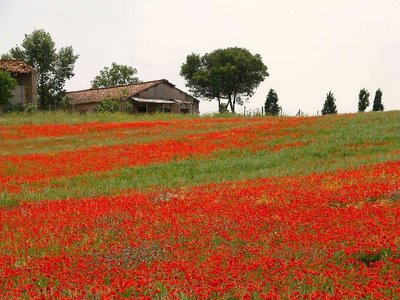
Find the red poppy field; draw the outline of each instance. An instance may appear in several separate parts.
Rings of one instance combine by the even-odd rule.
[[[79,121],[57,123],[35,122],[18,125],[16,120],[0,119],[0,297],[4,299],[98,299],[121,298],[168,299],[400,299],[400,112],[343,115],[313,118],[225,117],[170,118],[115,122],[111,115],[109,121],[86,120],[84,115]]]

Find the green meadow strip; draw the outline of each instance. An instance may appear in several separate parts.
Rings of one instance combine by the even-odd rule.
[[[165,113],[143,114],[112,113],[96,113],[84,114],[68,112],[45,112],[23,113],[18,113],[0,114],[0,125],[12,125],[35,124],[79,124],[91,122],[130,122],[143,121],[176,120],[187,120],[201,118],[219,118],[240,117],[240,115],[228,114],[212,114],[199,116],[195,114],[171,114]]]

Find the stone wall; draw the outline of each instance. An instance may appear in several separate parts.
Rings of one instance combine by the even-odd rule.
[[[12,93],[13,97],[10,102],[15,105],[18,104],[24,105],[30,103],[37,105],[37,88],[36,75],[34,71],[33,73],[23,74],[18,74],[14,77],[17,81],[17,85]]]

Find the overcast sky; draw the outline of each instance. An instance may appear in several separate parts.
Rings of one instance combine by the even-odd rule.
[[[400,0],[394,0],[232,0],[129,0],[56,0],[0,0],[0,54],[21,43],[25,34],[41,28],[50,33],[57,47],[72,46],[75,52],[80,55],[75,67],[75,76],[66,85],[67,90],[85,89],[104,66],[109,66],[112,62],[137,67],[139,78],[144,81],[166,78],[180,89],[186,90],[184,79],[179,75],[180,67],[191,52],[202,54],[220,48],[240,46],[261,55],[270,75],[259,87],[255,95],[245,107],[250,108],[261,107],[270,88],[277,90],[280,104],[285,114],[295,114],[299,108],[311,115],[321,110],[328,91],[332,90],[336,98],[339,112],[357,112],[358,91],[362,88],[367,88],[373,97],[376,89],[381,88],[383,92],[383,101],[386,110],[400,109],[399,89],[400,79]],[[217,102],[201,102],[200,112],[216,111]],[[237,111],[244,111],[239,106]]]

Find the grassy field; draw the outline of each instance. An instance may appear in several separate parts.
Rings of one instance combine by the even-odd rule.
[[[0,117],[0,218],[2,226],[0,233],[0,295],[6,298],[79,298],[138,297],[162,299],[233,298],[334,298],[399,299],[400,287],[400,112],[385,112],[302,118],[278,117],[209,116],[205,117],[174,115],[132,116],[121,114],[95,114],[91,115],[59,114],[12,115]]]

